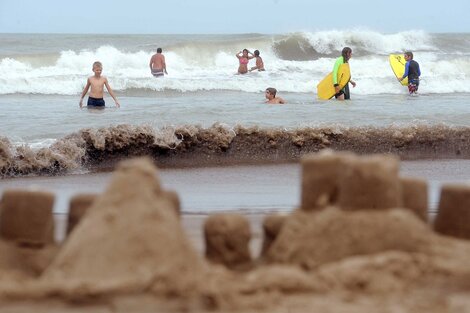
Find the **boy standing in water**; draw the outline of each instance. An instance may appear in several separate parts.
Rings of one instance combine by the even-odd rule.
[[[109,85],[107,78],[101,75],[102,71],[102,66],[101,62],[97,61],[93,63],[92,71],[94,72],[94,76],[90,76],[87,80],[87,83],[82,93],[79,105],[81,109],[83,106],[83,99],[91,86],[91,89],[87,103],[88,108],[105,108],[105,102],[103,98],[104,92],[104,86],[106,86],[107,90],[113,99],[115,103],[119,109],[120,105],[114,94],[114,93]]]
[[[255,50],[254,52],[254,56],[256,59],[256,66],[251,68],[250,71],[250,72],[255,70],[257,69],[259,71],[265,71],[264,67],[264,63],[261,57],[260,58],[260,54],[259,50]]]
[[[341,91],[338,82],[338,72],[340,65],[344,63],[348,63],[349,60],[352,56],[352,49],[348,47],[344,47],[342,51],[342,56],[336,59],[333,70],[333,82],[335,89],[336,95],[335,93],[335,98],[339,100],[351,99],[350,98],[349,88],[348,83]],[[355,81],[350,80],[349,83],[351,83],[354,88],[356,85]]]
[[[408,51],[404,53],[404,57],[406,61],[405,70],[404,76],[398,79],[400,82],[407,77],[408,77],[408,89],[410,94],[412,94],[417,93],[419,85],[419,78],[421,74],[420,68],[418,62],[416,62],[413,58],[413,53],[410,51]]]
[[[151,72],[151,74],[155,77],[161,77],[165,74],[169,75],[168,74],[166,68],[166,64],[164,55],[162,53],[162,48],[157,48],[157,53],[152,56],[150,60],[149,65]]]
[[[284,99],[280,97],[276,97],[277,90],[275,88],[271,88],[271,87],[266,89],[265,96],[267,100],[266,99],[266,103],[271,104],[284,104],[286,103]]]

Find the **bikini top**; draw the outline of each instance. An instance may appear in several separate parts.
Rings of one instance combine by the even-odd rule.
[[[240,58],[239,59],[240,64],[244,64],[245,65],[249,63],[249,60],[246,58],[242,58],[244,57]]]

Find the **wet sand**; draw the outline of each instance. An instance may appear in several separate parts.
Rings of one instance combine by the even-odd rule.
[[[217,167],[172,169],[159,169],[161,184],[167,189],[176,191],[179,195],[181,200],[183,213],[204,214],[220,211],[235,211],[247,213],[254,213],[276,211],[289,211],[298,205],[300,183],[300,166],[296,164],[284,164],[280,165],[250,166]],[[89,174],[47,177],[28,177],[0,180],[0,192],[8,188],[35,188],[52,192],[56,194],[55,213],[66,213],[68,209],[68,202],[71,196],[80,193],[100,193],[104,191],[110,180],[112,173],[96,173]]]
[[[296,163],[291,164],[215,167],[168,169],[159,170],[161,183],[167,189],[176,191],[180,196],[183,214],[206,214],[222,211],[234,211],[246,213],[263,213],[281,211],[290,211],[299,205],[300,193],[300,165]],[[0,180],[0,192],[9,188],[26,188],[39,189],[53,192],[56,196],[54,210],[55,214],[65,214],[68,210],[68,202],[71,196],[80,193],[100,193],[104,191],[111,178],[112,173],[92,173],[63,176],[41,177],[27,177],[6,179]],[[402,161],[400,172],[401,176],[421,178],[428,182],[429,194],[430,213],[435,212],[441,184],[452,183],[470,182],[470,160],[418,160],[416,161]]]

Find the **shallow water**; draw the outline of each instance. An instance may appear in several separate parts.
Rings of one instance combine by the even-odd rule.
[[[225,164],[258,163],[297,161],[303,154],[329,148],[365,153],[395,153],[406,159],[423,159],[470,158],[470,111],[468,87],[469,34],[430,34],[423,32],[388,34],[356,30],[346,31],[301,32],[275,35],[252,34],[238,35],[101,35],[0,34],[0,137],[0,177],[59,174],[83,174],[107,166],[106,162],[143,154],[152,156],[160,166],[211,166]],[[344,102],[317,100],[316,84],[326,75],[345,44],[351,46],[355,52],[350,64],[357,87],[351,90],[353,100]],[[121,109],[116,109],[111,98],[105,95],[108,107],[102,111],[79,109],[78,102],[92,63],[98,59],[104,63],[104,72],[121,102]],[[403,51],[404,45],[415,52],[423,73],[419,96],[412,98],[396,80],[388,63],[388,54]],[[238,62],[234,54],[243,47],[261,49],[267,72],[234,75]],[[158,46],[164,46],[170,75],[157,80],[149,74],[148,60]],[[276,87],[288,105],[266,105],[263,91],[268,87]]]
[[[301,170],[298,164],[242,166],[170,169],[161,169],[159,174],[162,185],[166,189],[175,190],[180,196],[183,213],[207,213],[225,211],[233,211],[249,213],[262,213],[278,211],[290,211],[298,207],[300,200]],[[56,200],[54,209],[55,213],[66,213],[68,209],[68,202],[71,196],[80,193],[102,193],[111,180],[111,173],[94,173],[94,174],[42,177],[17,178],[0,181],[0,193],[9,188],[26,188],[47,190],[56,194]],[[434,215],[437,211],[440,189],[443,184],[456,183],[470,183],[470,160],[448,160],[424,161],[401,161],[400,176],[420,178],[428,182],[429,215]]]
[[[232,127],[236,125],[268,127],[278,127],[291,129],[309,126],[373,126],[380,127],[393,125],[399,126],[443,124],[453,126],[469,126],[470,110],[468,103],[469,94],[423,94],[417,97],[411,97],[405,94],[399,95],[377,95],[363,96],[353,95],[353,100],[343,102],[317,100],[314,94],[304,93],[286,93],[281,95],[289,102],[285,105],[265,105],[262,93],[253,93],[226,91],[210,91],[193,93],[155,93],[151,96],[140,96],[118,95],[122,108],[116,109],[111,98],[106,98],[108,107],[104,110],[96,110],[78,109],[79,96],[21,95],[0,95],[0,120],[0,134],[15,143],[22,144],[46,146],[58,139],[84,128],[94,128],[120,124],[147,125],[157,129],[170,125],[200,125],[207,128],[215,123],[222,123]]]

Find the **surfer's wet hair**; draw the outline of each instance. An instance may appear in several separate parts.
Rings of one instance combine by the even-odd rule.
[[[406,51],[404,54],[409,57],[411,58],[409,59],[413,59],[413,53],[410,51]]]
[[[342,55],[345,63],[346,62],[348,61],[350,57],[350,53],[352,53],[352,49],[349,47],[344,47],[342,50]]]
[[[267,92],[275,97],[277,93],[277,90],[274,88],[270,87],[266,89],[266,93]]]

